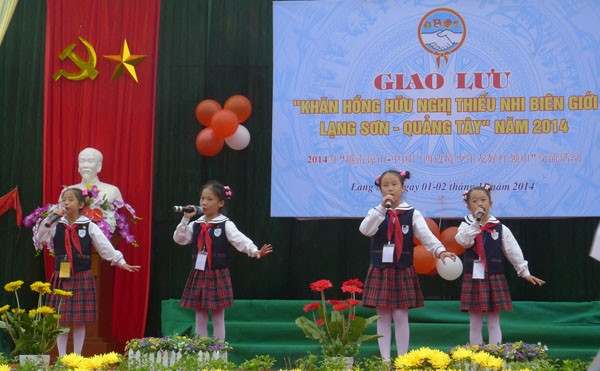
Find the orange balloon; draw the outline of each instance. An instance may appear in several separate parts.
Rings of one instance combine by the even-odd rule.
[[[195,143],[197,151],[203,155],[209,157],[216,155],[220,152],[224,145],[224,139],[214,135],[214,130],[211,128],[205,128],[197,135]]]
[[[230,111],[234,112],[238,119],[238,123],[241,123],[247,120],[251,114],[252,108],[250,100],[246,97],[242,95],[234,95],[227,100],[224,105],[224,109],[230,110]]]
[[[443,244],[447,251],[453,252],[457,255],[461,255],[466,249],[455,240],[455,237],[459,227],[452,226],[454,227],[449,227],[443,230],[440,235],[440,242]]]
[[[205,126],[210,126],[211,119],[214,114],[218,111],[222,109],[220,104],[214,100],[210,99],[205,99],[198,104],[195,111],[195,114],[198,121]]]
[[[415,271],[420,274],[427,274],[436,268],[436,260],[434,256],[428,251],[426,249],[423,245],[418,245],[414,247],[413,255]]]
[[[439,227],[435,221],[430,218],[426,217],[424,217],[425,220],[431,232],[439,239],[440,236],[440,232]],[[422,244],[418,239],[416,236],[413,239],[414,245],[418,245]]]
[[[233,135],[236,131],[239,125],[237,119],[236,115],[231,111],[227,109],[222,109],[214,114],[211,119],[210,126],[214,131],[214,135],[221,138],[225,138]]]

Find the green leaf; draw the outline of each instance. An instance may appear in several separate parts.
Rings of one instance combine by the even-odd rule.
[[[303,331],[307,338],[319,341],[323,340],[324,335],[322,329],[316,325],[313,321],[309,320],[305,317],[298,317],[295,322],[298,327]]]

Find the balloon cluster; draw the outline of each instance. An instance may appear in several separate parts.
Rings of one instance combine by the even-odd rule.
[[[447,280],[453,280],[459,277],[462,272],[462,263],[458,257],[455,262],[448,258],[445,260],[445,265],[431,254],[426,249],[419,240],[415,236],[414,241],[415,245],[414,252],[414,263],[415,271],[420,274],[431,275],[439,274],[443,278]],[[458,229],[457,227],[449,227],[440,232],[438,225],[431,219],[425,216],[425,220],[430,230],[440,241],[448,251],[460,255],[465,251],[463,246],[459,244],[455,239]]]
[[[249,99],[242,95],[235,95],[228,98],[223,107],[216,101],[212,99],[206,99],[200,102],[197,106],[195,112],[196,117],[199,122],[206,127],[197,135],[195,143],[197,151],[204,156],[210,157],[220,153],[225,143],[232,149],[237,150],[241,150],[247,147],[250,142],[250,135],[248,131],[241,123],[247,120],[251,113],[252,109]]]

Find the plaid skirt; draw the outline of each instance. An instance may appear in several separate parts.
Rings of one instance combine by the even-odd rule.
[[[365,281],[363,295],[363,306],[368,307],[379,307],[403,309],[415,308],[424,306],[423,297],[420,288],[419,281],[413,266],[401,269],[394,266],[383,268],[377,267],[370,265]]]
[[[61,315],[60,324],[62,325],[74,322],[93,322],[97,320],[97,311],[95,282],[91,270],[76,272],[69,278],[59,278],[59,271],[53,272],[50,281],[52,287],[72,292],[74,296],[68,297],[52,294],[48,295],[46,299],[46,305],[54,307]]]
[[[233,306],[234,302],[230,274],[228,268],[209,270],[204,271],[193,269],[188,277],[180,303],[181,307],[197,310],[222,309]]]
[[[512,310],[512,302],[507,282],[504,274],[492,274],[488,275],[483,279],[472,279],[472,274],[464,274],[463,278],[461,294],[461,302],[460,309],[465,312],[469,311],[478,312],[496,312],[502,310]]]

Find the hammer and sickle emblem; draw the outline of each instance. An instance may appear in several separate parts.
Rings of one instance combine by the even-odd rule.
[[[53,74],[54,81],[58,81],[62,76],[70,80],[83,80],[87,78],[93,80],[98,76],[99,72],[95,69],[97,61],[97,55],[92,45],[87,41],[81,37],[78,38],[84,45],[88,51],[89,58],[86,62],[73,51],[76,45],[72,44],[68,45],[61,53],[58,57],[63,60],[68,57],[80,70],[77,72],[72,73],[61,69],[57,72]]]

